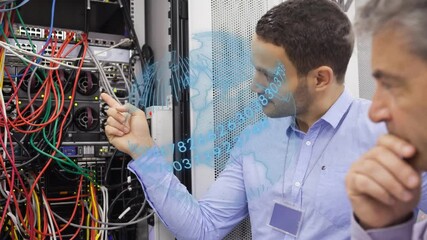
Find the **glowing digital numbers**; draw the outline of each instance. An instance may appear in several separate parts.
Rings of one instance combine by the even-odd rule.
[[[263,95],[259,95],[258,98],[262,106],[266,106],[268,103],[268,99]]]
[[[164,146],[159,148],[160,153],[165,156],[173,153],[176,151],[183,153],[194,150],[194,146],[201,146],[219,139],[225,136],[230,132],[235,130],[239,127],[244,125],[246,122],[255,117],[255,113],[257,112],[257,106],[260,110],[262,102],[257,100],[251,104],[252,107],[248,106],[244,108],[242,112],[237,113],[233,119],[224,124],[218,125],[215,128],[216,131],[212,130],[205,134],[196,137],[192,137],[174,144]],[[219,146],[214,146],[212,150],[203,153],[202,158],[198,155],[193,155],[191,159],[186,158],[179,160],[173,161],[170,167],[177,171],[181,171],[184,169],[191,169],[194,165],[203,164],[211,166],[214,158],[218,158],[222,156],[230,154],[233,144],[238,147],[241,147],[243,143],[252,139],[253,134],[258,134],[267,127],[269,122],[264,118],[253,125],[251,129],[247,129],[233,139],[233,141],[222,141]],[[277,85],[275,84],[271,84],[272,89],[277,90]]]
[[[273,99],[275,94],[272,92],[270,88],[266,88],[268,89],[265,89],[265,93],[269,96],[266,97],[270,100],[272,100]]]
[[[189,151],[193,150],[194,142],[193,143],[192,138],[189,138],[189,140],[188,138],[186,142],[188,142],[186,143],[190,145],[189,149],[191,150]]]
[[[180,162],[178,161],[174,161],[173,163],[173,167],[175,170],[176,171],[181,171],[182,170],[182,166]]]
[[[257,134],[261,132],[261,131],[269,126],[269,121],[263,119],[258,122],[253,126],[251,130],[246,131],[239,135],[234,138],[232,144],[228,141],[222,142],[221,146],[214,147],[212,151],[208,151],[203,154],[202,158],[199,157],[199,155],[195,155],[190,159],[186,158],[179,161],[174,161],[172,164],[174,171],[181,171],[184,169],[191,169],[195,165],[204,164],[208,166],[211,166],[214,157],[217,158],[221,157],[224,154],[230,154],[232,148],[233,142],[236,146],[240,146],[251,138],[252,134]],[[176,146],[180,152],[184,152],[190,149],[186,147],[184,142],[180,141]],[[193,142],[193,138],[188,138],[187,143],[189,144]]]
[[[277,94],[279,89],[278,88],[278,87],[274,82],[269,84],[269,89],[271,89],[271,91],[275,94]]]
[[[180,141],[179,143],[178,141],[178,148],[179,152],[181,152],[182,153],[187,151],[187,147],[186,147],[184,142]]]
[[[260,112],[262,111],[262,107],[261,103],[258,98],[257,98],[255,102],[251,103],[254,104],[254,108],[255,112]]]
[[[191,163],[189,159],[183,159],[182,162],[184,166],[185,169],[191,169],[192,164]]]
[[[277,87],[281,87],[282,83],[282,81],[277,77],[279,76],[275,76],[274,79],[274,83],[275,83],[279,86]]]

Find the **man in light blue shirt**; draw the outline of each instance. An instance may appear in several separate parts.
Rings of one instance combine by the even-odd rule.
[[[100,95],[109,106],[106,132],[110,142],[120,150],[131,155],[134,160],[127,167],[136,174],[143,187],[148,201],[171,232],[179,239],[221,239],[249,214],[251,219],[253,239],[348,239],[351,213],[350,205],[345,193],[344,177],[353,160],[374,145],[378,136],[385,133],[385,126],[372,123],[368,118],[369,101],[351,98],[344,86],[344,76],[352,52],[354,40],[349,20],[336,4],[328,0],[289,0],[268,11],[258,22],[252,46],[252,60],[256,70],[251,90],[256,92],[263,111],[269,118],[259,123],[264,128],[261,132],[250,135],[258,126],[246,129],[230,155],[229,163],[204,197],[197,201],[177,179],[162,156],[150,136],[144,113],[138,109],[130,111],[128,106],[122,106],[105,94]],[[145,153],[131,151],[128,144],[148,149]],[[126,118],[126,112],[132,117]]]

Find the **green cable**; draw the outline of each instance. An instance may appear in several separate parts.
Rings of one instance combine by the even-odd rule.
[[[72,165],[68,162],[64,161],[64,160],[51,155],[43,151],[36,146],[35,147],[33,136],[35,135],[31,135],[30,140],[30,145],[38,152],[46,157],[54,159],[64,170],[70,173],[78,175],[82,175],[91,181],[93,181],[91,177],[89,175],[82,173],[73,171],[66,168],[61,164],[63,163],[67,165]]]
[[[57,162],[60,167],[66,171],[70,173],[83,175],[84,176],[89,179],[89,180],[94,181],[90,175],[90,170],[81,167],[73,161],[67,156],[58,149],[55,147],[56,141],[56,135],[59,119],[56,119],[55,122],[53,132],[54,132],[53,143],[50,142],[46,135],[46,129],[44,128],[42,134],[43,132],[43,137],[48,145],[58,154],[63,157],[66,161],[62,160],[61,162]],[[74,168],[78,171],[76,172],[68,169],[61,164],[63,163]],[[58,93],[58,97],[61,98],[60,92],[58,88],[57,84],[55,84],[55,88],[56,88]],[[60,105],[57,106],[57,111],[61,110],[59,109]],[[50,108],[50,103],[48,106],[49,110]],[[51,100],[52,99],[49,99],[49,104]]]
[[[90,171],[89,170],[82,168],[76,164],[67,156],[55,147],[56,141],[56,134],[54,134],[53,137],[53,143],[51,147],[59,154],[66,159],[72,163],[75,164],[78,169],[82,169],[82,172],[86,171]],[[54,132],[55,133],[57,132],[57,128],[59,120],[59,118],[55,120],[54,129],[53,133]],[[58,93],[58,97],[59,99],[61,98],[61,94],[56,83],[55,82],[55,87]],[[60,109],[60,105],[57,106],[57,110],[59,113]],[[49,142],[48,143],[49,145]]]
[[[43,155],[50,158],[54,159],[61,167],[63,169],[67,172],[74,174],[82,175],[92,181],[91,177],[87,174],[81,171],[77,172],[68,169],[64,166],[61,164],[65,164],[71,167],[76,167],[74,162],[71,161],[72,163],[51,155],[43,151],[36,146],[35,147],[34,140],[34,135],[36,134],[32,134],[30,138],[30,143],[33,148],[38,152]],[[42,120],[42,122],[46,122],[47,119],[50,114],[51,104],[51,99],[49,99],[47,103],[47,107],[46,108],[47,110]],[[55,147],[51,145],[51,144],[47,138],[46,133],[44,128],[42,132],[45,140],[49,145],[55,149],[57,149]]]
[[[18,9],[15,10],[15,11],[17,14],[18,18],[20,22],[24,28],[26,35],[26,36],[28,39],[31,45],[32,49],[33,52],[36,53],[36,50],[34,49],[34,45],[30,36],[30,33],[29,35],[27,29],[26,25],[23,20]]]
[[[11,23],[11,14],[9,11],[8,14],[7,14],[9,27],[11,30],[10,32],[17,45],[20,49],[22,49],[16,36],[13,30],[13,27]],[[21,23],[24,27],[24,29],[26,33],[26,35],[31,45],[32,50],[35,54],[36,52],[34,48],[34,45],[30,37],[23,21],[18,11],[18,18],[20,19]],[[37,70],[35,73],[35,76],[40,83],[44,82],[43,81],[38,74]],[[43,75],[44,80],[46,77],[46,75],[44,71],[40,71]],[[29,64],[21,59],[24,65],[28,66]],[[8,40],[7,42],[9,44],[10,44]],[[31,59],[26,58],[29,60]],[[4,38],[7,39],[7,37]]]
[[[5,33],[3,28],[0,28],[2,35],[6,42],[7,43],[9,44],[8,38]]]
[[[31,135],[30,140],[31,145],[36,151],[45,156],[54,159],[61,168],[65,171],[74,174],[82,175],[92,182],[96,183],[92,176],[89,175],[91,171],[87,169],[81,167],[73,161],[67,156],[55,147],[56,141],[56,132],[58,125],[59,119],[56,119],[54,125],[53,144],[48,140],[46,133],[46,127],[42,131],[43,137],[46,142],[54,151],[65,159],[65,160],[49,154],[36,147],[34,143],[34,134]],[[32,52],[36,53],[32,40],[29,33],[28,33],[26,25],[23,20],[18,10],[16,10],[17,16],[20,22],[24,28],[26,36],[31,44]],[[11,35],[20,49],[21,47],[17,38],[13,30],[14,29],[10,22],[11,16],[9,11],[7,15],[8,19],[8,23],[11,30]],[[45,114],[42,120],[43,122],[47,121],[49,114],[50,116],[51,103],[52,99],[49,97],[47,105],[48,110]],[[7,43],[10,44],[8,38],[4,32],[3,28],[0,28],[2,35]],[[35,75],[38,81],[42,82],[42,80],[36,71]],[[64,164],[76,169],[77,171],[70,170],[62,164]],[[43,71],[40,72],[45,76],[42,77],[46,78],[46,73]],[[57,90],[59,98],[60,96],[60,92],[58,88]],[[24,64],[28,66],[29,64],[21,60]],[[59,111],[60,104],[57,107],[57,111]],[[59,87],[55,84],[55,88]]]

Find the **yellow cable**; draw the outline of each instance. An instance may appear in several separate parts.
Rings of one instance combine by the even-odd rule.
[[[15,239],[19,239],[18,236],[17,231],[16,233],[16,228],[17,227],[13,226],[13,231],[15,238]]]
[[[87,216],[86,223],[89,228],[90,226],[90,215],[88,212]],[[86,234],[86,239],[89,240],[90,240],[90,229],[87,229]],[[89,206],[89,210],[90,210],[92,206],[92,201]]]
[[[95,219],[99,220],[98,210],[98,206],[96,201],[94,187],[93,183],[91,181],[90,186],[90,190],[92,206],[94,209],[94,215]],[[98,227],[98,223],[96,221],[95,223],[95,227]],[[95,231],[96,235],[98,233],[96,229]]]
[[[6,224],[5,229],[7,231],[10,229],[11,229],[9,233],[10,236],[12,236],[11,233],[12,235],[13,223],[9,218],[9,221],[6,223],[4,224]],[[9,226],[10,224],[10,227]]]
[[[1,51],[0,62],[0,70],[1,68],[0,75],[0,89],[1,91],[3,87],[4,77],[4,67],[6,52],[3,48]]]
[[[39,200],[37,195],[34,190],[33,194],[35,198],[37,214],[37,227],[39,232],[38,235],[38,239],[41,240],[41,222],[40,205]]]

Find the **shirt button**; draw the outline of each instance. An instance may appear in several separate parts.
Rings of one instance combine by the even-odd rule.
[[[298,187],[302,186],[301,185],[301,183],[297,181],[296,183],[295,181],[295,186]]]
[[[306,145],[309,146],[311,145],[311,142],[310,141],[306,141]]]

